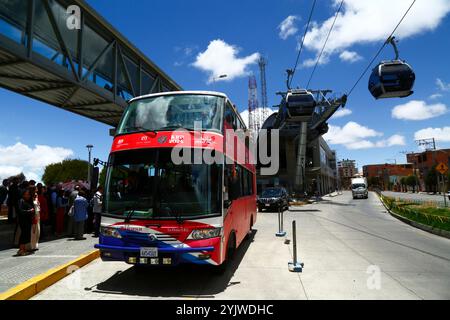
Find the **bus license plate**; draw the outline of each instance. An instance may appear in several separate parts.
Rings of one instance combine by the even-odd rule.
[[[270,207],[270,204],[265,204],[266,207]]]
[[[154,247],[144,247],[140,249],[140,256],[143,257],[150,258],[154,258],[158,257],[158,248]]]

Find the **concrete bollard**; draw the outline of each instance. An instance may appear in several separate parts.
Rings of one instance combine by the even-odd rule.
[[[302,272],[303,266],[304,268],[304,263],[298,261],[297,252],[297,247],[296,228],[296,223],[295,219],[292,223],[292,232],[293,252],[293,262],[288,262],[288,267],[289,271],[294,272]]]

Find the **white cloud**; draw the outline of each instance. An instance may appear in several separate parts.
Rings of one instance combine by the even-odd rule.
[[[279,31],[279,37],[284,40],[285,40],[289,37],[294,35],[297,33],[298,29],[296,25],[296,21],[299,20],[299,17],[291,15],[286,18],[286,19],[282,21],[278,27]]]
[[[436,93],[437,94],[433,94],[429,96],[429,99],[432,100],[436,100],[442,98],[443,96],[442,94]]]
[[[441,103],[429,105],[424,101],[413,100],[405,104],[399,105],[393,108],[392,113],[392,117],[396,119],[409,120],[414,120],[416,121],[429,119],[440,116],[446,113],[447,109],[446,105]]]
[[[356,142],[372,137],[382,136],[382,134],[372,129],[363,126],[355,122],[349,122],[343,127],[329,125],[329,132],[325,135],[325,139],[332,144],[347,144]]]
[[[381,137],[383,134],[367,127],[361,125],[355,122],[349,122],[344,126],[342,127],[330,125],[328,133],[323,137],[328,143],[336,145],[341,145],[350,150],[390,147],[395,146],[405,145],[405,138],[400,135],[394,135],[387,139],[374,141],[368,140],[371,138]]]
[[[436,141],[446,142],[450,142],[450,127],[437,128],[433,128],[429,128],[423,129],[416,132],[414,136],[416,141],[417,140],[435,138]]]
[[[381,44],[392,31],[411,3],[411,0],[398,0],[394,1],[390,0],[346,0],[330,37],[328,41],[325,53],[329,55],[335,53],[341,52],[356,44],[372,43],[377,42]],[[396,35],[399,39],[403,39],[435,29],[450,11],[450,1],[446,0],[429,0],[427,1],[417,1],[416,3],[398,29]],[[329,18],[321,23],[313,23],[311,30],[307,34],[305,41],[305,45],[307,49],[314,51],[318,53],[321,49],[334,19],[334,12]],[[340,0],[333,0],[335,9],[340,4]]]
[[[341,60],[346,62],[353,63],[362,60],[362,57],[357,53],[358,52],[345,50],[339,56]]]
[[[390,147],[391,146],[402,146],[406,145],[405,137],[400,135],[396,134],[387,139],[386,144],[386,145]]]
[[[36,145],[32,148],[20,142],[19,142],[11,146],[0,146],[0,177],[1,179],[24,172],[28,179],[40,180],[44,168],[49,164],[61,161],[73,155],[73,151],[69,149],[58,147],[54,147],[43,145]]]
[[[438,88],[442,91],[446,91],[446,92],[450,91],[450,83],[447,83],[442,80],[439,78],[436,79],[436,84]]]
[[[208,73],[209,75],[208,83],[213,82],[215,78],[219,77],[221,75],[226,74],[227,78],[218,79],[214,81],[230,81],[236,78],[245,76],[249,73],[248,69],[249,65],[255,64],[260,56],[259,53],[254,53],[248,56],[242,58],[238,58],[239,49],[235,46],[227,44],[225,41],[218,39],[210,42],[207,48],[204,52],[201,52],[197,55],[196,60],[192,65],[197,68]]]
[[[304,62],[302,64],[303,67],[314,67],[317,62],[317,57],[313,58],[311,58],[304,60]],[[318,64],[319,65],[324,65],[330,62],[330,55],[324,52],[320,58]]]
[[[249,114],[248,109],[246,109],[240,113],[240,115],[242,118],[244,122],[247,127],[249,126],[249,118],[248,120]],[[266,108],[266,117],[263,122],[271,115],[276,112],[276,111],[270,108]],[[263,108],[258,108],[257,107],[256,112],[260,112],[262,111],[261,109]]]
[[[339,118],[347,116],[352,114],[352,111],[350,109],[346,109],[342,108],[340,109],[334,113],[333,118]]]

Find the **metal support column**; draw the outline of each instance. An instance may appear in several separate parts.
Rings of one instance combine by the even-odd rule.
[[[301,192],[305,192],[305,174],[306,156],[307,136],[308,122],[301,122],[299,136],[299,141],[297,155],[297,161],[296,172],[295,185]]]

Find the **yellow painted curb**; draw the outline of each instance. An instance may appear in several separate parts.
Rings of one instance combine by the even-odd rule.
[[[82,255],[72,261],[60,266],[51,269],[20,284],[15,287],[10,289],[4,293],[0,293],[0,300],[27,300],[65,277],[76,270],[96,259],[100,256],[99,250],[95,250],[87,254]]]

